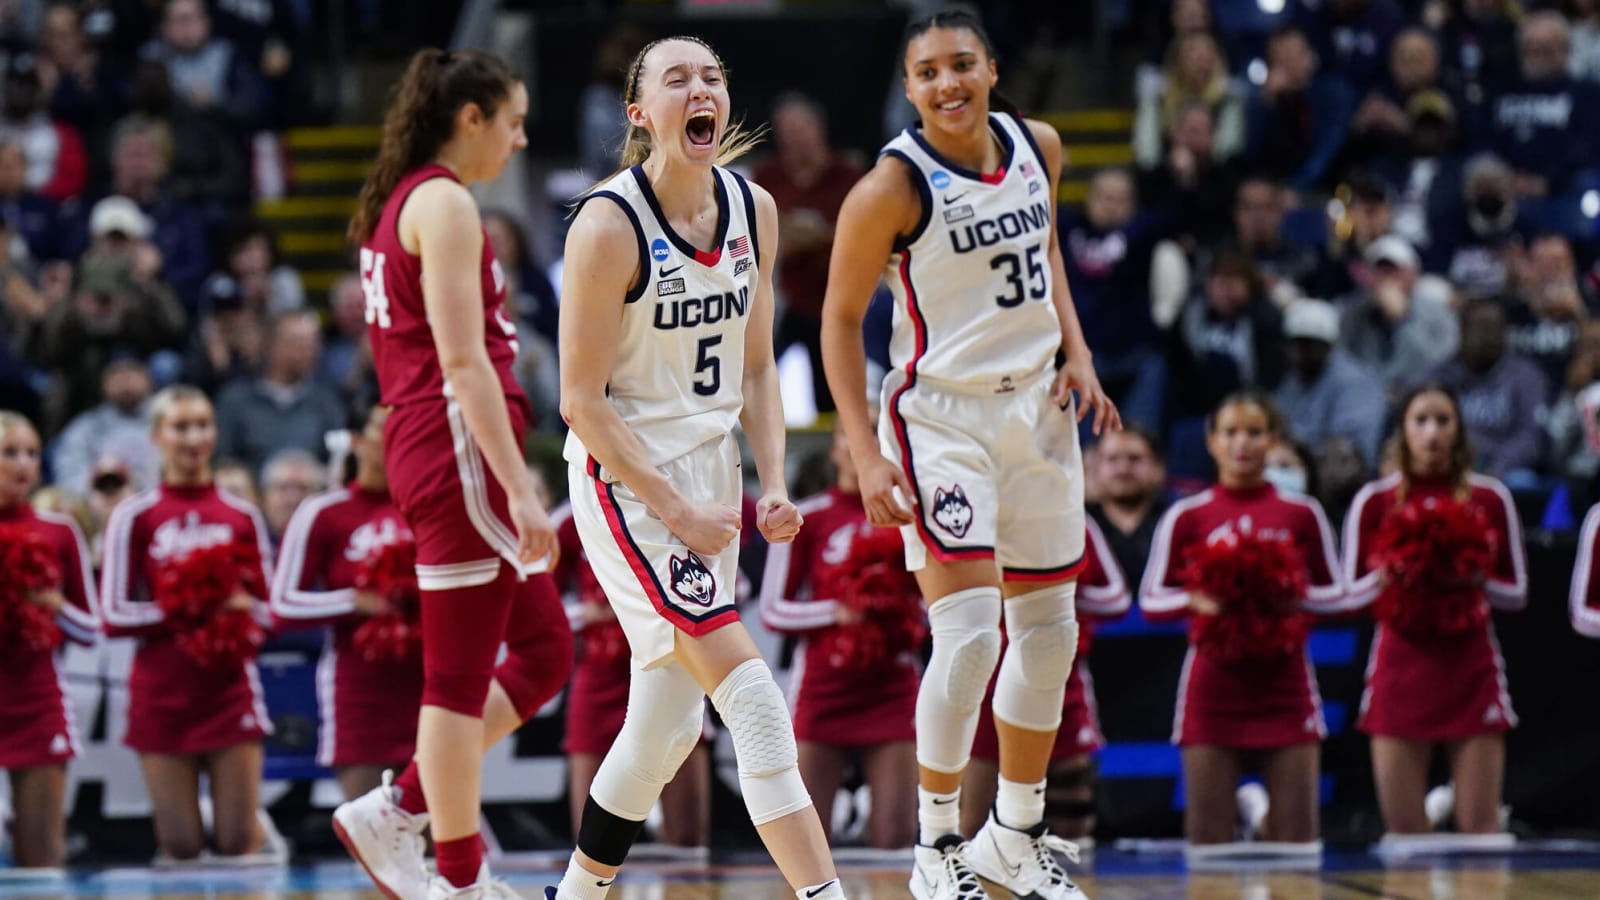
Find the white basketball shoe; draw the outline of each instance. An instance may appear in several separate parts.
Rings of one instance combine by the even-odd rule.
[[[1058,853],[1074,863],[1081,861],[1077,845],[1063,838],[1049,834],[1043,822],[1028,830],[1014,829],[999,823],[991,811],[988,820],[967,846],[966,857],[973,871],[980,876],[1011,891],[1016,897],[1037,898],[1041,900],[1087,900],[1087,896],[1069,877],[1056,858]]]
[[[332,817],[334,830],[352,856],[363,868],[379,890],[390,900],[425,900],[430,894],[428,873],[424,859],[425,842],[423,833],[429,823],[427,814],[408,815],[394,800],[393,773],[385,770],[382,785],[357,798],[339,806]]]
[[[965,858],[964,852],[967,846],[958,835],[948,835],[938,839],[932,847],[919,844],[914,848],[914,869],[909,883],[914,900],[986,900],[986,895],[980,882]]]
[[[434,875],[428,884],[426,900],[521,900],[521,896],[511,889],[504,881],[490,877],[489,865],[485,862],[481,864],[477,878],[473,884],[463,887],[454,887],[443,876]]]

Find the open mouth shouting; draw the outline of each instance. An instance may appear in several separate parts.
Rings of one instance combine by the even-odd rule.
[[[714,146],[716,133],[716,115],[714,110],[702,109],[691,114],[685,126],[686,135],[691,145],[697,148],[708,148]]]

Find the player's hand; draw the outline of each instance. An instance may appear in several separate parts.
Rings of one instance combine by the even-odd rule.
[[[757,505],[757,523],[762,536],[770,543],[783,543],[792,541],[798,534],[804,522],[803,517],[785,494],[766,494],[761,497]]]
[[[905,500],[916,496],[903,471],[894,463],[882,455],[874,453],[872,458],[858,464],[858,479],[862,500],[869,522],[876,527],[891,527],[912,524],[915,515]]]
[[[1098,436],[1108,428],[1121,431],[1122,425],[1120,413],[1101,385],[1090,358],[1084,354],[1075,356],[1069,355],[1065,364],[1057,373],[1051,397],[1058,407],[1066,409],[1074,390],[1078,395],[1077,421],[1081,421],[1093,410],[1092,433]]]
[[[738,535],[741,524],[739,510],[726,504],[715,503],[702,505],[685,502],[680,510],[669,518],[663,515],[663,521],[675,536],[691,550],[703,556],[715,556],[728,548]]]
[[[559,545],[556,529],[539,500],[530,491],[524,496],[513,496],[508,498],[508,511],[518,538],[517,552],[519,561],[524,564],[531,564],[548,557],[548,566],[554,568],[559,555]]]

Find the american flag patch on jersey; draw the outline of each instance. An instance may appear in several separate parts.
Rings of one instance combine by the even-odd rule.
[[[731,257],[736,258],[749,254],[750,250],[749,239],[747,235],[742,235],[730,241],[727,246]]]
[[[1020,172],[1025,177],[1032,177],[1037,174],[1036,169],[1030,160],[1024,160],[1020,166]]]

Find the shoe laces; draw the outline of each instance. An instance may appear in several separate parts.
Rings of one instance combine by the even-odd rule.
[[[955,889],[955,896],[959,898],[976,897],[985,897],[986,895],[976,873],[967,863],[964,856],[967,844],[963,843],[944,851],[943,856],[944,873],[947,880]]]
[[[1078,845],[1064,838],[1046,832],[1033,839],[1033,846],[1036,862],[1046,873],[1051,883],[1072,888],[1076,887],[1055,858],[1055,854],[1059,853],[1075,864],[1080,863],[1080,851]]]

